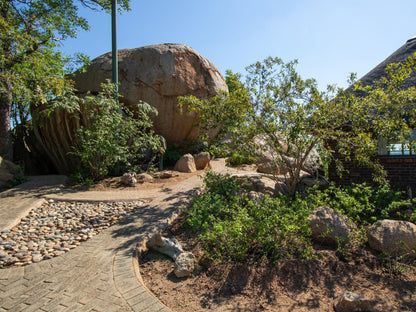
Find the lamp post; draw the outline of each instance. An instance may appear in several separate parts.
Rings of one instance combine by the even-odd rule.
[[[112,0],[112,6],[111,10],[112,20],[112,81],[115,87],[115,99],[118,103],[118,63],[117,42],[117,0]]]

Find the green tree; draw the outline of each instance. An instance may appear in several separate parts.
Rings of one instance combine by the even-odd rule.
[[[338,166],[342,170],[342,163],[337,156],[352,160],[375,169],[377,179],[383,182],[383,169],[375,159],[379,137],[404,140],[415,123],[414,105],[416,97],[415,88],[404,89],[399,88],[415,67],[416,55],[403,64],[393,64],[388,67],[387,76],[379,81],[373,86],[363,86],[358,83],[354,84],[353,90],[344,91],[331,86],[324,92],[319,91],[315,79],[302,79],[295,69],[296,61],[285,63],[280,59],[270,57],[247,67],[246,83],[241,83],[240,76],[227,72],[227,78],[230,86],[230,93],[220,95],[210,100],[199,100],[194,97],[180,97],[180,105],[187,105],[188,109],[201,115],[202,128],[220,127],[223,121],[227,120],[225,132],[231,133],[231,145],[241,145],[254,151],[271,155],[276,168],[281,168],[282,173],[273,175],[276,182],[284,183],[286,193],[292,197],[295,193],[298,185],[301,181],[303,170],[313,169],[314,158],[313,151],[317,148],[324,159],[336,159]],[[333,142],[338,154],[333,153]],[[216,108],[218,101],[220,109]]]
[[[10,129],[10,118],[14,104],[13,114],[19,120],[20,118],[27,119],[28,109],[28,104],[45,101],[56,96],[62,96],[68,89],[68,85],[64,78],[63,73],[66,59],[54,49],[64,40],[69,37],[76,37],[78,30],[88,30],[88,22],[78,14],[78,5],[83,5],[95,10],[108,10],[112,7],[110,0],[23,0],[1,0],[0,5],[0,155],[12,160],[12,143]],[[129,0],[121,0],[120,9],[129,9]]]

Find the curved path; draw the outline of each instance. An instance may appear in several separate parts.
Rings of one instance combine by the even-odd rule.
[[[139,276],[137,259],[134,255],[137,244],[143,242],[147,234],[163,229],[168,223],[193,196],[202,184],[200,177],[194,176],[168,189],[154,190],[143,192],[85,192],[75,193],[59,191],[59,186],[47,187],[43,185],[40,189],[35,186],[23,188],[12,196],[0,197],[0,214],[21,197],[29,207],[39,205],[41,198],[52,198],[58,200],[102,201],[106,200],[123,201],[151,198],[153,200],[147,205],[142,207],[137,213],[120,223],[111,227],[73,250],[59,257],[26,266],[0,270],[0,311],[171,311],[155,298],[143,285]],[[211,162],[215,171],[224,171],[224,162],[220,160]],[[29,209],[20,207],[20,217]],[[33,189],[37,190],[36,196],[29,191]],[[2,229],[7,227],[0,223]]]

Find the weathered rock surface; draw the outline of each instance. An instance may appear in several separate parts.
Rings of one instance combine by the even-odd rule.
[[[125,105],[134,110],[136,104],[141,100],[148,103],[157,109],[159,114],[153,118],[155,128],[157,133],[162,135],[169,144],[186,140],[197,138],[198,130],[193,124],[197,119],[196,115],[184,113],[180,114],[177,105],[177,96],[194,95],[199,98],[208,98],[216,95],[219,90],[228,90],[227,86],[218,69],[210,62],[191,48],[182,44],[159,44],[133,49],[118,50],[119,66],[119,75],[121,100]],[[93,60],[84,73],[78,72],[74,79],[76,89],[81,93],[101,91],[100,84],[111,78],[112,74],[112,57],[110,52]]]
[[[175,264],[174,273],[178,278],[182,278],[190,276],[193,272],[195,268],[195,258],[193,254],[189,252],[182,252],[176,259]]]
[[[137,177],[137,181],[140,183],[149,182],[149,183],[153,182],[154,179],[150,174],[146,173],[141,173],[143,174],[138,174]]]
[[[407,253],[412,250],[416,250],[416,225],[410,222],[391,220],[382,220],[374,223],[367,232],[368,241],[371,248],[378,251],[388,253],[391,255],[395,256]]]
[[[164,237],[159,233],[155,233],[146,243],[147,248],[152,249],[169,256],[170,257],[175,261],[178,257],[183,251],[182,247],[176,239],[174,238],[169,239]]]
[[[181,172],[187,173],[191,173],[197,171],[194,158],[191,154],[185,154],[178,160],[174,167],[174,170]]]
[[[194,124],[198,118],[196,114],[180,113],[177,100],[178,96],[193,95],[199,98],[209,98],[215,96],[219,90],[229,90],[222,76],[217,68],[205,58],[189,47],[182,44],[161,44],[132,49],[118,50],[119,62],[119,91],[122,96],[120,102],[134,112],[140,100],[146,102],[158,110],[158,116],[151,116],[154,124],[155,132],[163,136],[169,144],[197,138],[199,130]],[[38,107],[31,112],[33,117],[34,133],[37,140],[36,145],[52,160],[53,164],[60,173],[65,174],[76,168],[76,158],[71,153],[77,129],[88,124],[88,112],[85,107],[81,107],[80,112],[70,113],[66,111],[57,109],[50,114],[51,118],[45,118],[45,107]],[[86,68],[86,72],[76,72],[73,78],[76,88],[81,96],[89,92],[96,94],[101,91],[101,84],[112,78],[111,53],[107,53],[97,58]],[[215,130],[212,135],[216,134]]]
[[[136,173],[132,172],[130,173],[124,173],[122,177],[121,175],[120,182],[125,185],[133,187],[136,185],[137,181],[137,177]]]
[[[0,187],[2,188],[7,187],[8,183],[9,180],[13,178],[19,169],[19,167],[10,161],[3,159],[0,155]]]
[[[327,207],[319,207],[313,211],[309,217],[310,226],[312,234],[312,238],[317,241],[330,245],[337,245],[348,240],[351,229],[355,227],[355,226],[347,217],[343,216],[331,208]]]
[[[337,312],[367,311],[371,311],[372,307],[371,302],[363,297],[362,297],[355,293],[349,291],[345,291],[344,294],[335,299],[334,306],[334,310]]]
[[[201,152],[193,156],[195,161],[196,169],[198,170],[202,170],[208,167],[206,166],[209,166],[210,160],[210,158],[211,158],[209,152]]]

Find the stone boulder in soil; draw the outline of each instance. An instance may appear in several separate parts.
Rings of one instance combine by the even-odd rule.
[[[334,310],[337,312],[363,311],[371,311],[372,309],[372,305],[370,301],[359,295],[355,293],[350,291],[346,291],[342,295],[335,299],[334,304]]]
[[[210,162],[210,157],[211,159],[209,152],[200,152],[200,153],[193,155],[197,171],[198,170],[202,170],[208,167]]]
[[[324,207],[319,207],[313,211],[309,217],[310,226],[312,235],[312,238],[316,241],[333,246],[336,246],[341,243],[348,241],[351,230],[356,227],[348,218],[340,214],[331,208],[322,206]]]
[[[185,173],[191,173],[196,171],[197,169],[195,163],[194,157],[190,154],[185,154],[177,161],[174,167],[174,170],[177,171]]]
[[[155,132],[163,136],[169,144],[190,140],[198,138],[199,128],[194,124],[198,119],[198,115],[185,112],[181,114],[178,107],[177,96],[193,95],[199,98],[209,98],[214,96],[221,90],[228,90],[227,86],[218,69],[208,60],[186,45],[180,44],[159,44],[133,49],[124,49],[118,51],[119,62],[120,102],[132,111],[136,110],[139,101],[143,101],[158,109],[158,116],[151,116]],[[76,162],[70,152],[75,139],[76,130],[88,123],[88,111],[81,106],[80,112],[71,113],[58,109],[51,113],[51,118],[44,118],[44,107],[40,107],[33,110],[34,132],[37,139],[37,145],[42,147],[59,172],[63,174],[70,172],[76,166]],[[75,87],[81,96],[85,95],[89,92],[96,94],[101,91],[101,84],[112,78],[111,53],[107,53],[93,60],[84,73],[80,71],[74,74]],[[212,131],[211,136],[215,135],[217,131]]]
[[[374,223],[367,232],[368,241],[371,248],[377,251],[384,252],[394,256],[396,256],[408,253],[412,251],[416,251],[416,225],[410,222],[393,220],[382,220]]]

